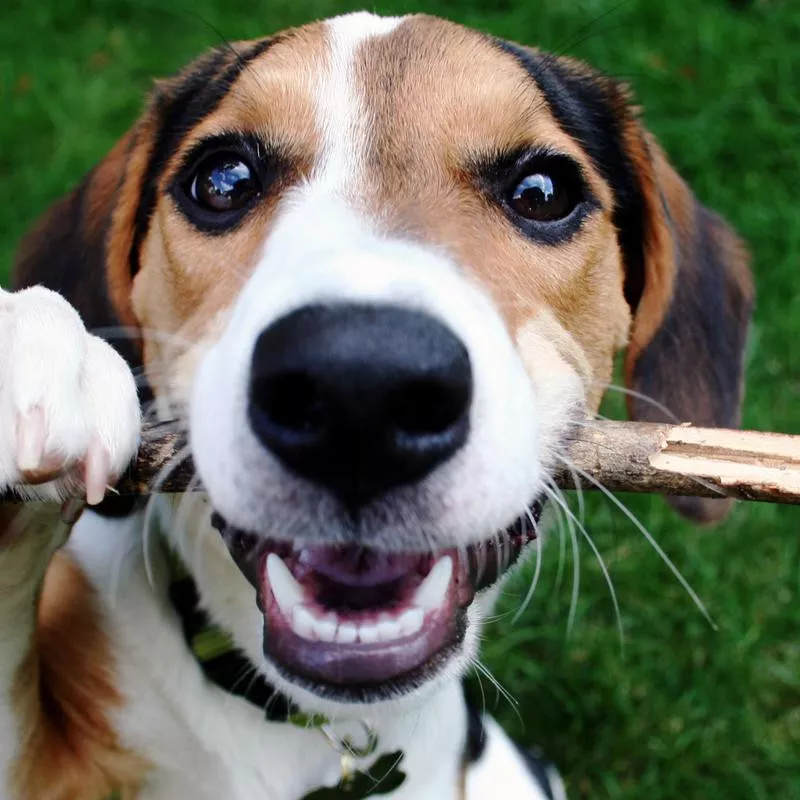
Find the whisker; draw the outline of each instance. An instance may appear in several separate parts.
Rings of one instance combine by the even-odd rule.
[[[574,514],[563,496],[560,492],[554,492],[550,495],[552,500],[563,507],[565,513],[571,516],[594,554],[609,589],[614,611],[620,644],[620,650],[623,654],[625,641],[624,628],[617,594],[607,566],[599,550],[583,524]]]
[[[234,693],[236,689],[245,679],[250,678],[247,689],[245,691],[245,698],[252,687],[254,681],[258,676],[258,671],[256,666],[248,661],[241,669],[231,686],[229,692]]]
[[[566,560],[566,525],[562,509],[557,505],[555,506],[556,520],[556,527],[558,532],[559,542],[559,556],[554,588],[556,594],[560,593],[563,582]]]
[[[155,550],[155,537],[153,536],[154,522],[158,500],[157,496],[151,496],[146,505],[142,528],[142,552],[146,578],[151,589],[155,589],[156,584],[153,566],[153,554]]]
[[[150,488],[151,494],[146,506],[143,527],[142,544],[145,572],[150,587],[155,589],[155,581],[152,557],[155,547],[153,534],[154,528],[154,518],[157,508],[157,494],[159,490],[174,471],[191,456],[191,447],[187,445],[179,450],[159,471],[154,478]],[[194,481],[196,476],[193,476],[190,482]],[[191,487],[187,487],[188,492]]]
[[[668,419],[676,423],[680,423],[684,421],[679,419],[672,410],[654,398],[641,392],[617,384],[601,381],[587,379],[587,382],[604,389],[605,390],[614,392],[640,400],[644,402],[663,413]]]
[[[577,612],[580,584],[580,552],[579,543],[571,517],[565,514],[564,516],[572,547],[573,571],[573,579],[570,604],[567,620],[566,634],[569,639],[574,628]]]
[[[119,596],[120,585],[122,578],[123,565],[126,559],[131,554],[131,547],[126,548],[121,548],[114,559],[109,584],[109,601],[114,608]],[[133,524],[129,520],[128,524]]]
[[[536,560],[533,577],[530,586],[522,603],[513,618],[511,624],[516,624],[524,613],[531,601],[533,597],[540,578],[542,563],[542,544],[541,537],[532,513],[528,509],[527,516],[535,533]]]
[[[485,665],[477,658],[473,660],[473,664],[478,671],[483,674],[495,689],[498,695],[498,700],[501,696],[514,711],[516,716],[521,724],[525,725],[519,709],[519,703],[502,685]]]
[[[487,712],[486,694],[483,686],[482,675],[480,671],[476,669],[475,674],[481,696],[481,715],[484,716]]]
[[[618,12],[623,7],[628,4],[631,0],[621,0],[617,3],[594,17],[582,25],[553,49],[551,54],[546,57],[553,60],[567,51],[574,48],[596,35],[621,27],[621,23],[616,23],[612,26],[601,28],[597,27],[598,23]]]
[[[573,469],[584,479],[593,485],[607,497],[634,525],[660,557],[692,600],[714,631],[718,630],[717,626],[704,604],[697,594],[653,536],[633,513],[615,495],[592,476],[572,464]],[[559,456],[559,459],[566,463],[568,459]]]

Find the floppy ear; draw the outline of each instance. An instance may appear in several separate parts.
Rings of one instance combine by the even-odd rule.
[[[626,385],[641,396],[628,396],[630,418],[649,421],[687,421],[701,426],[738,427],[743,396],[744,354],[755,293],[744,244],[721,217],[701,205],[667,160],[657,142],[635,121],[628,129],[627,151],[638,178],[642,201],[641,237],[639,253],[626,253],[627,293],[637,299],[625,365]],[[721,520],[731,503],[725,499],[669,498],[672,505],[684,515],[700,523]],[[670,411],[672,417],[644,398],[650,398]]]
[[[146,125],[143,123],[120,140],[107,157],[84,178],[78,186],[48,209],[23,240],[18,253],[12,279],[14,290],[40,284],[60,293],[78,310],[87,328],[108,340],[132,366],[138,366],[140,357],[136,322],[129,305],[131,277],[129,259],[137,197],[140,190],[148,148],[143,144]]]

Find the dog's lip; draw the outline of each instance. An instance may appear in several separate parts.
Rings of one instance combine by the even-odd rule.
[[[518,558],[525,545],[535,538],[535,525],[542,508],[538,502],[518,522],[485,542],[436,552],[388,552],[366,546],[267,540],[228,525],[217,513],[213,518],[214,526],[219,529],[236,563],[257,590],[258,602],[264,616],[264,654],[284,675],[295,676],[304,682],[341,690],[375,687],[391,684],[395,692],[408,675],[418,682],[448,660],[443,655],[456,650],[465,632],[464,613],[478,592],[496,582]],[[421,614],[415,598],[434,569],[439,574],[434,605],[427,604]],[[448,572],[446,588],[442,589],[442,573]],[[383,623],[380,638],[374,631]]]
[[[307,568],[307,559],[293,558],[287,563],[272,551],[263,561],[260,601],[264,614],[264,651],[268,658],[301,677],[339,686],[374,685],[392,680],[421,666],[452,641],[455,633],[453,624],[457,607],[468,602],[473,593],[463,590],[466,574],[454,568],[454,552],[438,555],[432,566],[430,557],[411,554],[391,557],[390,580],[375,583],[373,571],[367,584],[358,579],[358,569],[352,574],[337,572],[344,583]],[[341,555],[339,547],[302,548],[299,555],[311,553],[327,568],[326,555],[337,562]],[[355,548],[342,548],[348,557]],[[397,577],[400,564],[407,566]],[[386,554],[376,556],[382,561]]]

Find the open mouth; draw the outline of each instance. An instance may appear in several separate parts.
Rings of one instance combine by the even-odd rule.
[[[342,691],[417,682],[431,676],[460,645],[466,629],[466,610],[478,592],[494,584],[517,560],[525,546],[534,539],[541,508],[538,502],[524,518],[486,542],[432,553],[394,553],[354,544],[338,545],[267,540],[232,527],[215,513],[212,524],[220,531],[236,563],[257,590],[259,606],[264,616],[264,653],[287,679],[299,680],[316,688]]]

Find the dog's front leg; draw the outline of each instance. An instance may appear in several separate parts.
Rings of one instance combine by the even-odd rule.
[[[77,313],[61,296],[38,287],[13,294],[0,290],[0,493],[11,491],[29,499],[58,502],[26,507],[0,506],[0,798],[22,797],[33,800],[20,786],[20,762],[25,747],[47,714],[58,715],[61,709],[46,706],[43,697],[52,702],[38,664],[37,600],[51,557],[66,538],[71,508],[60,511],[60,503],[69,497],[85,496],[90,503],[103,498],[108,483],[125,468],[135,451],[141,423],[134,379],[125,363],[105,342],[87,333]]]
[[[482,732],[479,751],[465,772],[465,800],[493,800],[501,797],[510,800],[567,800],[563,783],[555,768],[538,755],[521,750],[510,738],[494,719],[487,715],[481,721]]]

